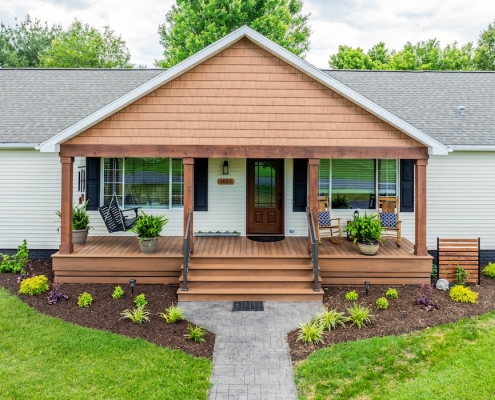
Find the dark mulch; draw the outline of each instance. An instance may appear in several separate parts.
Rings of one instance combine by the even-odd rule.
[[[65,321],[86,327],[104,330],[134,338],[141,338],[160,346],[183,351],[192,355],[212,359],[215,337],[214,333],[206,332],[205,343],[199,344],[183,336],[187,331],[188,321],[183,321],[173,324],[167,324],[158,314],[171,305],[177,303],[177,286],[159,285],[139,285],[138,281],[131,296],[130,286],[121,284],[125,294],[122,299],[113,299],[111,296],[116,285],[110,284],[61,284],[61,291],[69,295],[69,300],[60,302],[54,305],[49,305],[47,301],[47,294],[35,296],[18,295],[19,286],[16,281],[18,275],[3,272],[0,276],[0,284],[37,311],[46,314],[59,318]],[[145,308],[151,313],[149,322],[141,325],[120,319],[122,310],[135,308],[133,301],[136,295],[144,293],[149,304]],[[41,260],[32,260],[31,264],[36,275],[46,275],[51,283],[53,279],[53,273],[51,267],[51,261]],[[77,298],[83,291],[91,294],[93,298],[93,304],[87,308],[81,308],[77,306]]]
[[[336,308],[342,312],[353,304],[343,297],[349,290],[355,290],[359,295],[359,304],[370,308],[372,313],[375,317],[372,324],[366,327],[359,329],[355,327],[338,328],[329,332],[325,332],[324,344],[306,344],[297,341],[298,329],[288,333],[288,339],[292,361],[298,361],[306,358],[314,351],[336,343],[363,339],[377,336],[398,335],[412,332],[442,324],[454,322],[464,318],[478,316],[495,309],[495,279],[481,277],[481,286],[471,285],[472,290],[479,293],[477,304],[456,303],[450,299],[448,291],[433,290],[432,299],[440,306],[439,310],[425,311],[414,303],[421,293],[421,287],[415,285],[397,286],[372,286],[368,296],[366,296],[364,287],[346,286],[332,286],[325,288],[324,301],[325,305],[331,309]],[[393,287],[398,290],[399,299],[389,299],[389,308],[385,310],[377,310],[375,303],[379,297],[383,297],[389,287]]]

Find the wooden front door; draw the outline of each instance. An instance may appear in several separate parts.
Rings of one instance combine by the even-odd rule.
[[[284,229],[283,217],[284,213],[283,170],[283,160],[263,159],[248,159],[247,164],[247,234],[284,234]]]

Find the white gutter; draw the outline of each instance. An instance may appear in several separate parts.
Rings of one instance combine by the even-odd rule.
[[[449,146],[451,149],[451,151],[495,151],[495,146],[491,145],[452,145],[454,146]]]
[[[35,149],[39,150],[39,143],[0,143],[0,149]]]

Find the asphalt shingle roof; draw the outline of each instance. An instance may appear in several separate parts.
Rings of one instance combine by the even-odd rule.
[[[325,70],[324,72],[415,127],[445,145],[455,146],[476,145],[495,145],[495,72],[451,72],[429,71],[389,71]],[[465,115],[459,115],[459,106],[465,106]]]
[[[0,69],[0,143],[22,143],[39,144],[115,100],[154,77],[165,71],[157,69],[52,69]]]

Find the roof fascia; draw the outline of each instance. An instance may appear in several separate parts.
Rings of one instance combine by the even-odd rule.
[[[39,145],[38,143],[0,143],[0,149],[37,149]]]
[[[485,145],[452,145],[448,147],[452,148],[451,149],[451,151],[495,151],[495,146]]]

